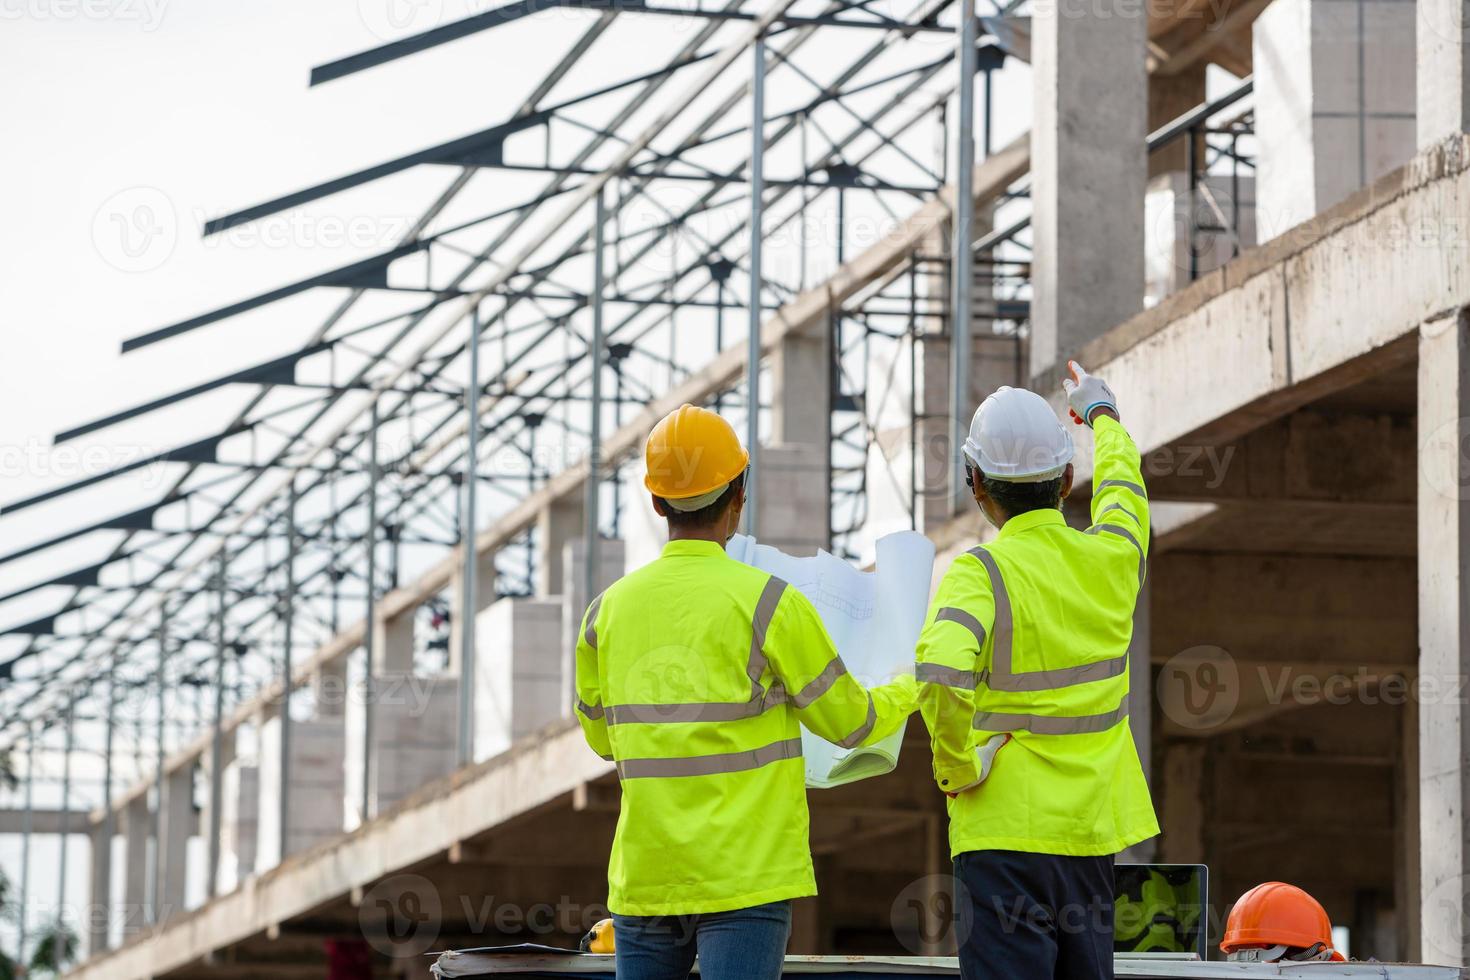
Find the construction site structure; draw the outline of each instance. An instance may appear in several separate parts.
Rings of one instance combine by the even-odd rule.
[[[13,947],[27,960],[58,917],[81,935],[76,978],[308,978],[344,956],[400,976],[425,976],[428,951],[524,940],[568,946],[605,914],[606,862],[619,804],[614,766],[588,750],[571,712],[571,639],[590,597],[658,552],[660,534],[641,488],[641,446],[655,419],[685,402],[719,408],[748,438],[753,457],[749,532],[787,552],[863,560],[881,533],[912,526],[939,545],[938,570],[988,532],[964,498],[958,441],[976,403],[999,384],[1028,385],[1054,398],[1068,357],[1109,381],[1141,450],[1155,528],[1131,652],[1133,728],[1164,832],[1129,858],[1210,865],[1218,905],[1265,879],[1299,883],[1323,902],[1356,958],[1469,966],[1470,718],[1461,695],[1470,657],[1470,262],[1470,110],[1464,0],[1298,0],[977,8],[972,1],[675,5],[515,1],[313,69],[312,83],[342,86],[448,43],[495,45],[551,6],[566,37],[522,104],[497,106],[492,127],[209,221],[205,235],[308,207],[412,168],[450,168],[447,186],[392,249],[128,340],[128,358],[163,343],[202,354],[290,297],[328,289],[342,301],[294,350],[236,364],[56,436],[84,441],[161,413],[187,427],[194,398],[245,395],[234,421],[132,464],[0,504],[0,566],[22,568],[65,541],[96,540],[99,560],[24,581],[0,600],[0,746],[20,778],[0,817],[24,857],[5,869],[22,896]],[[915,718],[893,775],[810,796],[819,897],[796,902],[791,953],[944,955],[951,938],[932,921],[949,877],[944,800],[931,781],[927,735]],[[1019,78],[1030,131],[992,146],[995,91]],[[1092,442],[1081,435],[1071,515],[1085,514]],[[603,44],[650,58],[625,76],[607,76]],[[162,494],[127,489],[144,466],[167,475]],[[509,189],[487,208],[484,180]]]

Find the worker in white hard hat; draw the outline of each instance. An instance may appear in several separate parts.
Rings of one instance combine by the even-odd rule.
[[[949,796],[950,840],[959,899],[973,907],[957,921],[974,923],[958,938],[962,977],[1025,980],[1112,978],[1113,855],[1159,832],[1149,793],[1128,724],[1128,645],[1149,542],[1149,515],[1138,450],[1122,426],[1112,389],[1073,362],[1065,387],[1073,420],[1092,429],[1095,447],[1091,524],[1084,532],[1068,526],[1059,507],[1073,488],[1073,439],[1046,400],[1027,390],[1002,387],[978,407],[963,447],[967,477],[976,505],[998,532],[996,539],[958,556],[941,581],[916,651],[921,711],[931,733],[936,783]]]

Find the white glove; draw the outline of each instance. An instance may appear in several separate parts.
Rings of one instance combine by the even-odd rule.
[[[1068,361],[1071,378],[1062,381],[1069,402],[1070,414],[1076,424],[1086,424],[1091,426],[1093,414],[1100,408],[1109,408],[1116,415],[1118,410],[1115,396],[1107,384],[1100,378],[1090,375],[1076,361]]]

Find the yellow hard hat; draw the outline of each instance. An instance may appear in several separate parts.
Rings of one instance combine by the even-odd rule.
[[[749,456],[730,424],[715,412],[686,404],[662,418],[652,430],[645,449],[646,471],[645,486],[651,493],[672,503],[679,510],[694,510],[712,503],[729,483],[741,474],[748,465]]]

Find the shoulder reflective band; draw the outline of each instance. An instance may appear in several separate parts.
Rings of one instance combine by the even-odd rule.
[[[855,730],[837,743],[840,747],[852,749],[860,745],[873,729],[876,721],[876,709],[870,692],[867,696],[867,712],[864,722]]]
[[[759,682],[767,663],[763,648],[768,630],[787,584],[776,576],[771,576],[764,586],[752,615],[752,637],[747,672],[752,688],[752,701],[761,698],[763,691]]]
[[[972,726],[978,730],[994,732],[1026,731],[1038,735],[1062,735],[1100,733],[1112,728],[1128,716],[1128,704],[1126,697],[1116,710],[1104,714],[1067,717],[991,712],[977,712]]]
[[[752,770],[780,761],[802,757],[800,737],[775,742],[753,750],[680,758],[655,758],[622,760],[616,764],[620,779],[647,778],[665,778],[712,775]]]
[[[1134,534],[1122,526],[1111,524],[1097,524],[1087,530],[1087,534],[1096,534],[1100,532],[1108,532],[1116,534],[1122,537],[1132,544],[1139,556],[1138,575],[1140,586],[1144,580],[1146,563],[1142,548]]]
[[[595,629],[595,621],[599,611],[602,595],[600,592],[590,603],[585,616],[586,622],[584,638],[589,647],[595,650],[597,646],[597,635]]]
[[[765,584],[752,616],[752,640],[747,672],[752,684],[752,695],[747,701],[735,702],[624,704],[607,706],[607,724],[614,725],[631,723],[664,724],[735,721],[756,716],[789,700],[801,707],[818,697],[846,670],[840,658],[833,658],[821,674],[795,695],[789,696],[778,682],[768,691],[761,687],[760,680],[767,662],[763,649],[768,629],[786,586],[785,582],[773,576]]]
[[[974,635],[977,643],[977,650],[983,648],[986,635],[984,627],[975,616],[963,609],[956,607],[942,607],[935,616],[935,622],[947,621],[956,623],[968,630]]]
[[[577,710],[590,720],[597,720],[603,718],[605,713],[603,707],[590,705],[578,697],[576,704]]]
[[[1141,485],[1129,481],[1113,479],[1107,479],[1099,483],[1095,488],[1094,493],[1099,493],[1108,488],[1113,487],[1118,487],[1126,489],[1147,500],[1147,494],[1145,490]]]
[[[973,691],[978,682],[977,672],[963,670],[933,663],[917,663],[915,669],[916,680],[920,683],[936,684],[968,691]]]
[[[980,678],[990,689],[1007,692],[1026,692],[1049,691],[1118,676],[1127,669],[1127,651],[1118,657],[1073,666],[1019,673],[1013,670],[1012,632],[1012,609],[1004,581],[993,556],[981,546],[968,551],[983,564],[989,577],[995,602],[992,666],[988,674]]]

